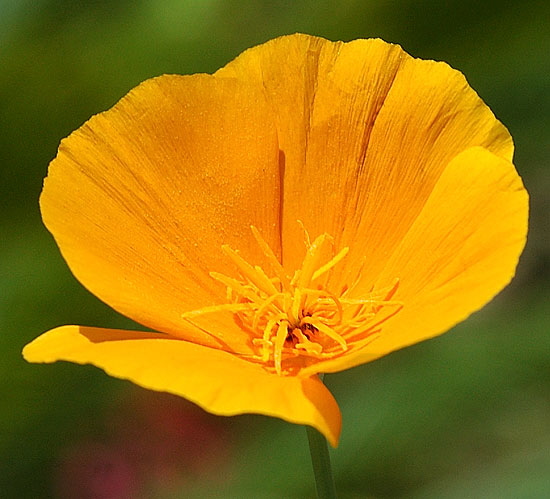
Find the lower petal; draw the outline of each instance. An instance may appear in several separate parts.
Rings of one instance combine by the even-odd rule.
[[[233,415],[247,413],[256,413],[280,418],[292,423],[312,426],[322,433],[333,446],[337,445],[341,427],[341,415],[337,403],[330,392],[316,376],[308,378],[282,377],[268,372],[260,365],[249,362],[230,353],[177,339],[160,333],[148,333],[73,326],[63,326],[45,333],[26,346],[23,351],[24,358],[30,362],[50,363],[61,360],[84,364],[93,364],[112,376],[129,380],[145,388],[171,393],[186,398],[212,413],[220,415]]]

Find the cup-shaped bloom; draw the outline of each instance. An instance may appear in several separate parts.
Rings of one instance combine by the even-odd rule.
[[[334,446],[340,437],[341,417],[338,405],[317,374],[345,370],[446,331],[491,300],[511,279],[526,239],[528,198],[512,163],[513,145],[510,135],[459,73],[444,63],[414,59],[397,46],[376,39],[336,43],[303,34],[281,37],[247,51],[213,75],[165,76],[145,81],[107,111],[92,118],[62,142],[57,156],[51,163],[40,200],[43,219],[75,276],[93,293],[116,310],[152,330],[148,333],[73,326],[56,327],[26,346],[23,356],[31,362],[68,361],[93,364],[113,375],[149,388],[178,394],[217,414],[262,413],[318,428]]]

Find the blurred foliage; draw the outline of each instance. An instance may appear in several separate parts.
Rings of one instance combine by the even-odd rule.
[[[135,407],[115,402],[139,396],[140,390],[92,368],[61,364],[46,366],[26,365],[19,354],[24,344],[42,332],[63,322],[115,327],[136,327],[87,293],[71,276],[40,220],[37,201],[48,162],[54,157],[59,141],[92,115],[108,108],[140,81],[159,74],[213,72],[244,49],[278,35],[300,31],[335,39],[378,37],[400,44],[414,56],[447,61],[461,71],[512,133],[516,143],[516,164],[531,194],[531,235],[515,282],[487,308],[446,336],[395,353],[374,363],[326,378],[343,410],[344,427],[341,445],[332,455],[340,497],[421,498],[550,498],[550,390],[549,279],[550,101],[550,3],[543,1],[464,1],[286,0],[142,0],[136,1],[0,0],[0,342],[2,387],[0,409],[0,498],[66,497],[59,487],[68,451],[88,441],[122,453],[120,439],[126,425],[139,429],[133,439],[152,445],[164,441],[154,420],[138,420]],[[313,497],[313,483],[304,429],[261,416],[207,419],[225,457],[225,464],[195,469],[180,456],[181,472],[149,479],[137,497]],[[88,465],[105,484],[121,469],[112,456]],[[159,404],[187,414],[183,401],[157,393],[150,406]],[[89,491],[77,497],[125,497],[113,491]],[[185,450],[198,461],[205,441]]]

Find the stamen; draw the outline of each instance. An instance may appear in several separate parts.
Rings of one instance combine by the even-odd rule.
[[[260,319],[266,312],[267,310],[275,301],[283,296],[283,293],[278,293],[269,297],[256,311],[254,315],[254,319],[252,325],[252,330],[256,330]]]
[[[343,350],[347,350],[347,344],[345,339],[337,333],[331,328],[319,320],[312,317],[305,317],[302,322],[306,324],[310,324],[314,327],[328,336],[335,341],[339,343]]]
[[[322,255],[321,253],[325,246],[325,242],[328,241],[332,242],[332,238],[326,233],[317,237],[313,243],[308,249],[305,256],[302,267],[297,273],[291,284],[294,284],[298,287],[306,287],[312,281],[312,277],[320,260]]]
[[[381,325],[387,321],[401,310],[403,302],[393,299],[398,289],[399,278],[387,287],[374,290],[362,297],[350,297],[350,291],[361,280],[358,276],[351,286],[339,284],[340,293],[335,293],[325,287],[333,270],[350,252],[347,246],[334,254],[332,237],[326,233],[319,236],[311,243],[303,225],[307,247],[302,266],[290,277],[256,227],[250,228],[272,272],[268,274],[259,266],[250,265],[234,250],[225,244],[222,249],[235,265],[240,275],[239,280],[214,271],[210,273],[211,277],[226,286],[229,303],[205,307],[182,314],[183,318],[189,320],[201,315],[223,312],[231,312],[239,326],[250,332],[251,345],[256,352],[253,358],[273,369],[279,375],[285,375],[289,372],[325,359],[364,347],[381,334]]]
[[[299,350],[303,350],[307,352],[315,355],[319,355],[322,351],[322,346],[309,340],[303,333],[300,328],[296,328],[294,333],[299,341],[294,347]]]
[[[222,311],[228,311],[236,313],[242,311],[250,310],[254,307],[249,303],[232,303],[230,304],[224,304],[209,306],[194,310],[182,313],[181,316],[184,319],[190,319],[197,316],[207,314],[216,313]]]
[[[277,323],[277,319],[273,318],[268,321],[264,330],[263,337],[263,343],[264,345],[262,354],[262,358],[264,362],[268,362],[270,352],[268,348],[269,346],[273,347],[273,343],[270,340],[273,331]]]
[[[328,304],[333,303],[336,307],[336,314],[332,314],[338,319],[335,319],[335,323],[341,323],[343,316],[343,309],[341,301],[332,293],[326,289],[322,290],[305,289],[309,296],[317,296],[316,307],[317,311],[334,312],[334,308]]]
[[[270,280],[265,275],[263,271],[260,272],[249,264],[233,250],[229,246],[225,245],[221,248],[231,259],[237,266],[244,277],[250,280],[250,282],[266,293],[270,294],[278,291]]]
[[[260,305],[263,303],[263,300],[252,290],[244,286],[237,280],[215,272],[211,272],[210,275],[216,280],[224,284],[235,293],[247,299]]]
[[[251,226],[252,233],[256,240],[260,248],[263,252],[272,267],[272,269],[276,274],[284,288],[289,285],[289,279],[284,270],[281,264],[275,255],[272,250],[260,234],[258,230],[255,226]]]
[[[273,357],[274,355],[274,361],[275,369],[278,375],[281,375],[282,371],[282,366],[281,368],[282,360],[282,352],[285,340],[287,335],[288,329],[288,323],[285,321],[281,321],[278,327],[275,339]]]
[[[295,290],[295,292],[292,301],[291,307],[289,311],[290,323],[293,324],[298,324],[299,320],[300,311],[302,307],[302,292],[300,288]]]
[[[356,336],[362,334],[379,326],[388,320],[399,312],[400,312],[403,306],[399,306],[388,314],[388,315],[382,318],[378,321],[374,323],[368,322],[362,326],[358,327],[353,331],[353,335]]]
[[[343,259],[349,251],[349,247],[344,247],[340,252],[327,263],[313,273],[311,280],[313,281],[322,275],[327,272]]]
[[[398,279],[397,277],[394,281],[393,285],[390,288],[384,299],[384,301],[387,301],[391,299],[395,294],[398,288],[400,281],[399,277]]]
[[[306,246],[306,248],[309,248],[311,246],[311,242],[309,234],[302,221],[301,220],[297,220],[298,225],[299,224],[303,231],[304,235],[304,239]]]

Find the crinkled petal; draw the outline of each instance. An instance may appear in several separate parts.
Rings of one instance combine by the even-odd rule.
[[[397,46],[378,40],[357,40],[349,43],[333,42],[305,35],[293,35],[276,39],[247,51],[217,73],[249,81],[265,88],[266,97],[272,104],[279,134],[279,143],[285,158],[283,202],[283,256],[285,264],[291,271],[300,265],[304,252],[302,229],[296,220],[301,220],[312,238],[325,231],[334,236],[337,247],[350,246],[350,254],[339,267],[341,275],[335,279],[348,284],[361,268],[364,289],[368,289],[422,209],[444,168],[458,154],[471,146],[481,146],[508,160],[512,157],[513,147],[510,135],[467,83],[463,75],[444,63],[414,59]]]
[[[310,378],[282,377],[268,372],[260,366],[218,349],[214,349],[161,334],[71,326],[63,326],[45,333],[26,346],[23,352],[26,361],[49,363],[62,360],[83,364],[93,364],[112,376],[129,380],[146,388],[176,394],[192,401],[212,413],[222,415],[233,415],[245,413],[257,413],[280,418],[293,423],[310,425],[322,432],[333,446],[337,445],[341,427],[341,415],[337,404],[330,392],[316,376]]]
[[[96,116],[62,142],[58,155],[50,166],[41,198],[41,209],[45,224],[52,233],[73,273],[93,293],[118,311],[153,329],[203,344],[244,352],[249,351],[246,334],[237,327],[229,313],[194,320],[194,325],[181,317],[182,312],[226,302],[225,287],[210,277],[210,271],[233,273],[234,267],[221,250],[223,243],[238,247],[249,261],[262,262],[262,256],[250,230],[250,224],[256,225],[277,253],[280,247],[279,214],[279,162],[276,132],[271,120],[268,106],[260,89],[233,79],[222,79],[207,75],[166,76],[148,80],[133,90],[110,110]]]
[[[512,164],[482,148],[476,147],[467,150],[452,160],[439,179],[421,212],[390,258],[378,278],[380,288],[399,278],[401,283],[394,299],[402,301],[403,309],[384,324],[378,338],[354,355],[343,355],[337,359],[316,365],[314,369],[306,369],[302,374],[306,376],[314,372],[342,370],[374,359],[390,352],[443,333],[490,301],[513,277],[519,257],[526,242],[528,216],[528,195]]]

